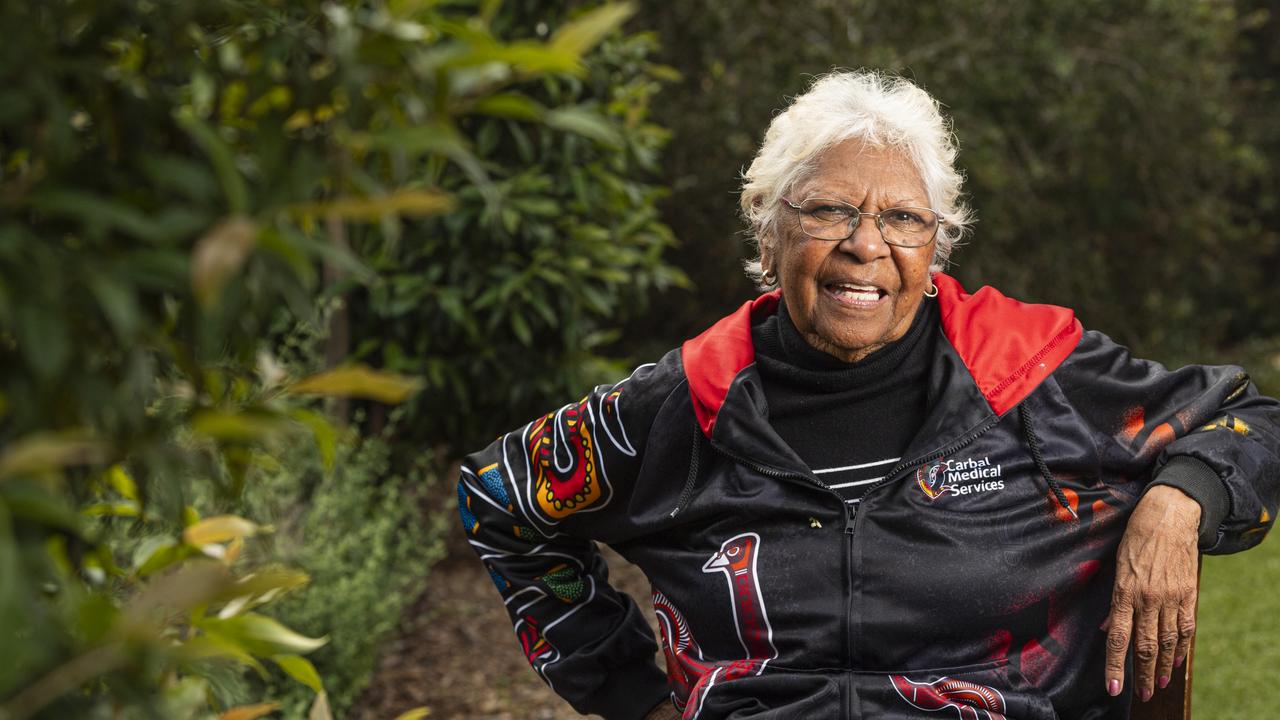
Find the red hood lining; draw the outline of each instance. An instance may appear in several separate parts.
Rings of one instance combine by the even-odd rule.
[[[934,273],[944,333],[962,359],[994,413],[1001,416],[1027,396],[1070,355],[1084,332],[1071,309],[1050,305],[1021,303],[988,286],[972,294],[966,293],[957,280],[943,273]],[[708,438],[733,381],[741,371],[755,361],[750,329],[754,321],[775,312],[782,294],[776,290],[744,303],[740,308],[682,345],[682,359],[697,419]]]

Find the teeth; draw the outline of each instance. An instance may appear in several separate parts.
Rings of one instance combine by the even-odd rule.
[[[854,301],[865,302],[873,302],[879,299],[879,289],[873,286],[839,283],[832,286],[835,295]]]

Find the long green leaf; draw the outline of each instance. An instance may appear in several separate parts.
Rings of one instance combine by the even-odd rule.
[[[586,13],[574,20],[560,27],[553,36],[550,43],[551,47],[572,53],[576,56],[581,56],[597,45],[635,12],[631,3],[609,3]]]
[[[554,109],[546,114],[545,122],[548,126],[583,136],[612,147],[621,145],[621,137],[616,128],[605,118],[597,112],[581,106],[574,106]]]
[[[196,624],[207,633],[218,636],[238,644],[251,654],[262,657],[307,653],[319,648],[327,642],[327,638],[310,638],[291,630],[275,619],[255,613],[248,613],[225,619],[215,618],[203,618]]]
[[[322,681],[315,667],[309,660],[297,655],[277,655],[269,658],[290,676],[306,685],[318,693],[324,690]]]
[[[393,404],[402,402],[421,389],[423,384],[420,378],[375,370],[367,365],[357,364],[330,370],[302,379],[288,389],[291,394],[313,394],[346,397],[360,397]]]
[[[180,126],[188,132],[209,158],[227,201],[230,214],[241,215],[249,211],[248,190],[244,180],[236,166],[232,150],[215,131],[200,119],[189,113],[178,113],[176,119]]]

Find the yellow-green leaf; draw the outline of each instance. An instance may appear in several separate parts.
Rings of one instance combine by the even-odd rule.
[[[107,479],[109,484],[123,497],[129,500],[135,501],[139,500],[138,490],[135,482],[123,467],[119,465],[113,465],[107,472]]]
[[[267,657],[284,654],[300,654],[310,652],[324,645],[328,637],[313,638],[302,635],[288,628],[275,619],[255,613],[246,613],[229,618],[204,618],[197,623],[200,628],[211,635],[217,635],[235,642],[252,654]]]
[[[529,97],[519,93],[498,93],[481,98],[471,108],[472,112],[519,120],[537,120],[543,117],[546,111],[544,107]]]
[[[133,502],[119,502],[117,503],[97,503],[87,506],[81,510],[81,514],[88,516],[100,516],[137,517],[139,514],[139,506]]]
[[[134,552],[133,561],[135,572],[139,577],[145,577],[166,568],[187,557],[193,552],[189,547],[182,545],[164,537],[152,537],[142,541]]]
[[[220,440],[249,441],[262,439],[266,435],[272,434],[289,429],[290,425],[284,417],[262,412],[232,412],[217,410],[200,410],[191,418],[191,427],[193,431]]]
[[[365,398],[387,403],[400,403],[422,388],[423,383],[420,378],[379,371],[362,364],[355,364],[322,372],[299,381],[288,390],[295,394],[311,394]]]
[[[255,720],[273,712],[279,708],[279,704],[274,702],[270,702],[251,705],[240,706],[229,709],[218,716],[218,720]]]
[[[193,252],[191,267],[192,286],[197,299],[204,308],[212,307],[218,300],[225,285],[241,268],[255,245],[258,230],[255,224],[245,217],[230,217],[220,222],[196,242]]]
[[[629,3],[612,3],[600,7],[584,14],[572,21],[561,26],[553,36],[549,44],[553,49],[570,52],[580,57],[598,44],[629,17],[634,13],[634,7]]]
[[[192,660],[217,659],[224,659],[231,660],[252,668],[262,677],[268,676],[266,670],[261,663],[244,649],[234,642],[216,635],[200,634],[187,640],[179,646],[178,653],[182,658]]]
[[[211,543],[224,542],[237,538],[250,537],[256,534],[259,529],[258,525],[244,518],[233,515],[221,515],[204,519],[186,528],[183,533],[183,539],[187,544],[198,547]]]
[[[271,568],[250,574],[238,580],[219,600],[225,600],[226,604],[217,616],[223,619],[237,615],[273,599],[284,593],[305,585],[311,580],[305,572],[284,568]],[[235,540],[228,547],[235,547]]]
[[[422,707],[412,709],[401,714],[396,717],[395,720],[420,720],[429,716],[430,712],[429,708]]]
[[[452,211],[456,205],[453,197],[443,191],[431,189],[411,189],[398,191],[386,196],[357,198],[353,197],[343,198],[323,202],[296,204],[289,209],[297,216],[334,216],[349,220],[376,222],[388,216],[408,216],[415,217],[435,215]]]
[[[310,661],[298,655],[277,655],[270,659],[282,668],[290,676],[319,693],[323,691],[323,684],[317,671]]]
[[[0,456],[0,480],[15,475],[40,473],[68,466],[100,463],[106,458],[107,444],[80,433],[65,434],[37,433],[22,437],[9,445]]]
[[[332,470],[336,454],[337,438],[337,431],[333,424],[323,415],[317,412],[303,408],[297,408],[289,412],[290,416],[307,427],[311,431],[326,470]]]

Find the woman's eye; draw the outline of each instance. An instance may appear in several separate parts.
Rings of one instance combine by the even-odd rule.
[[[922,226],[925,224],[923,219],[917,214],[907,210],[898,209],[892,211],[887,215],[886,220],[891,223],[902,226]]]
[[[808,214],[820,220],[831,222],[846,219],[850,216],[849,210],[843,207],[834,205],[820,205],[809,209]]]

